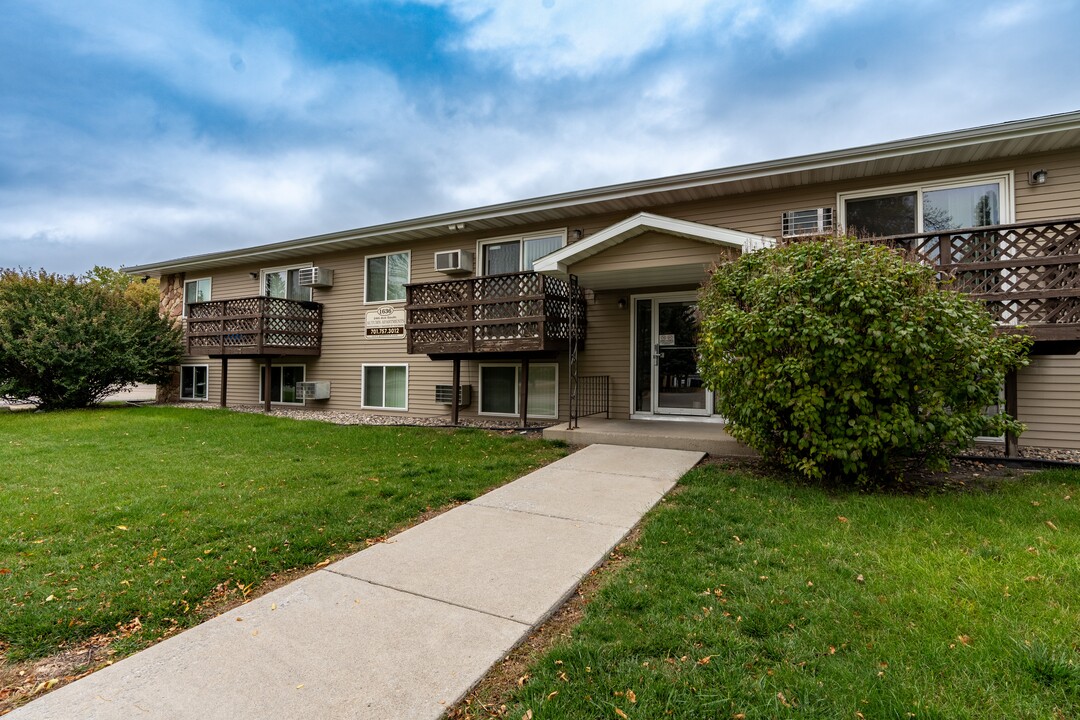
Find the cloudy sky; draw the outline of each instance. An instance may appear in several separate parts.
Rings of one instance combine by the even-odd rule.
[[[777,158],[1080,109],[1080,54],[1075,50],[1080,4],[1067,0],[865,0],[312,0],[301,2],[166,0],[0,0],[0,264],[78,274],[97,264],[115,267],[294,238],[551,193]]]

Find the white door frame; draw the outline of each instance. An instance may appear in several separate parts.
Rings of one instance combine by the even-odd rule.
[[[659,321],[658,306],[661,302],[690,300],[697,301],[699,296],[696,291],[679,291],[675,292],[647,293],[631,295],[630,338],[630,371],[629,406],[631,419],[710,421],[723,423],[723,417],[713,414],[713,392],[706,388],[706,411],[681,412],[676,409],[661,409],[657,408],[659,377],[659,369],[655,354],[655,349],[658,342]],[[650,335],[650,355],[651,359],[650,388],[651,407],[646,411],[636,411],[637,347],[637,305],[640,300],[649,300],[652,304],[652,313]]]

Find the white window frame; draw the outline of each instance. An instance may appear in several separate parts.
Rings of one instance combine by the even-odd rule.
[[[258,365],[259,385],[259,392],[258,390],[259,403],[265,403],[264,385],[265,383],[265,365]],[[272,365],[272,369],[285,368],[294,368],[298,367],[303,369],[303,377],[300,382],[306,381],[306,365],[302,364],[282,364],[278,365]],[[306,401],[302,400],[291,402],[271,399],[271,404],[281,405],[300,406],[304,405]],[[282,389],[283,387],[283,377],[282,379]]]
[[[181,364],[180,391],[180,400],[186,402],[191,402],[208,401],[209,397],[209,386],[210,384],[209,365],[205,364]],[[203,397],[184,397],[183,392],[184,385],[183,380],[183,371],[188,368],[195,370],[201,367],[206,373],[206,395]],[[196,385],[193,377],[192,387],[193,393]]]
[[[520,399],[522,367],[520,363],[511,363],[492,362],[488,363],[480,363],[478,367],[478,394],[477,415],[503,417],[520,417]],[[515,368],[514,413],[483,412],[483,394],[484,390],[483,371],[485,367],[511,367]],[[537,367],[550,367],[555,369],[555,415],[538,415],[530,413],[528,417],[539,419],[558,419],[559,396],[559,366],[557,362],[530,362],[530,371]]]
[[[524,234],[502,236],[493,238],[487,238],[477,241],[476,250],[476,265],[475,274],[479,276],[486,275],[484,248],[487,245],[504,243],[510,241],[517,241],[519,245],[519,272],[527,272],[521,269],[524,250],[524,242],[531,239],[556,236],[560,237],[560,249],[565,248],[567,244],[568,233],[567,228],[562,228]]]
[[[406,255],[408,268],[407,273],[406,284],[411,283],[411,250],[402,250],[397,251],[368,255],[364,257],[364,305],[384,305],[401,304],[405,303],[407,298],[403,298],[399,300],[368,300],[368,261],[375,258],[392,256],[393,255]],[[385,298],[387,288],[385,285],[383,289]],[[389,273],[387,273],[386,282],[389,283]]]
[[[210,301],[212,297],[212,277],[205,277],[201,278],[197,278],[184,281],[182,301],[182,312],[181,317],[186,319],[188,314],[187,312],[188,306],[186,289],[188,285],[194,283],[207,282],[207,294],[208,296],[206,301]]]
[[[271,273],[284,272],[312,267],[314,262],[310,262],[292,265],[263,268],[260,270],[259,279],[260,284],[259,289],[259,296],[266,297],[266,275]],[[312,297],[312,289],[308,287],[309,299]]]
[[[361,391],[360,396],[362,409],[388,410],[402,412],[407,412],[409,408],[409,391],[410,367],[408,363],[363,363],[361,366]],[[401,407],[385,406],[385,369],[391,367],[404,367],[406,372],[405,383],[405,406]],[[366,369],[370,367],[380,367],[384,369],[383,384],[383,391],[384,405],[380,406],[370,405],[365,404],[365,399]]]
[[[984,184],[998,183],[1000,190],[999,224],[1009,224],[1014,222],[1014,172],[1010,170],[1003,173],[995,173],[954,178],[950,178],[945,180],[903,184],[849,192],[841,192],[837,194],[837,206],[839,217],[834,219],[834,226],[847,230],[847,213],[846,204],[848,200],[911,192],[916,193],[915,222],[915,235],[927,232],[923,225],[923,196],[924,192]]]

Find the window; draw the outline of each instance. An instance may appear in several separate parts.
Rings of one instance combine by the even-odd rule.
[[[782,213],[782,237],[793,237],[826,233],[833,229],[833,208],[818,208],[805,210],[790,211]]]
[[[481,414],[514,416],[519,416],[520,365],[480,365],[479,411]],[[558,417],[558,364],[529,364],[528,413],[530,417],[554,419]]]
[[[305,380],[305,366],[301,365],[271,366],[271,385],[270,398],[271,402],[282,403],[302,404],[303,400],[297,400],[296,384]],[[264,388],[265,380],[265,367],[259,366],[259,402],[265,402]]]
[[[846,228],[862,235],[886,236],[911,234],[1000,224],[1011,222],[1011,175],[967,179],[946,183],[839,195],[839,204]]]
[[[184,285],[184,300],[183,317],[189,316],[189,305],[198,302],[205,302],[211,299],[211,278],[203,278],[201,279],[186,281]]]
[[[208,365],[183,365],[181,369],[181,379],[180,396],[182,400],[208,400]]]
[[[311,301],[311,287],[301,286],[299,281],[300,267],[292,268],[275,268],[262,271],[262,292],[264,296],[300,301]]]
[[[405,297],[405,286],[410,280],[410,252],[406,252],[366,257],[365,287],[365,303],[377,303],[403,301]]]
[[[362,398],[362,408],[404,410],[408,410],[408,365],[364,365],[362,383],[363,387]]]
[[[480,242],[481,267],[483,274],[490,275],[532,270],[535,261],[565,246],[565,232],[523,237],[504,238]]]

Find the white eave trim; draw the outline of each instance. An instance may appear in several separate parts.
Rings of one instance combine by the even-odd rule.
[[[773,238],[642,212],[610,226],[584,239],[567,246],[534,262],[534,271],[565,274],[573,264],[595,255],[624,241],[651,231],[739,249],[742,253],[751,252],[776,244]]]

